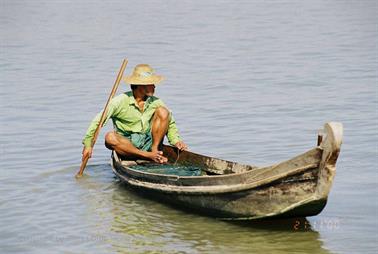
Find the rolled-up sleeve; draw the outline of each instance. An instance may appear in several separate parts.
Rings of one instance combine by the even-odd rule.
[[[86,147],[91,147],[92,145],[92,141],[94,137],[95,132],[99,124],[103,111],[101,111],[94,117],[90,124],[82,141],[82,144]],[[110,101],[105,120],[102,126],[105,126],[110,118],[116,114],[118,106],[119,106],[120,102],[120,97],[115,97]]]

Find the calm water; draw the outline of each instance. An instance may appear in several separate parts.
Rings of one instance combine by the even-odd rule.
[[[0,0],[0,34],[1,38],[0,71],[0,248],[3,253],[376,253],[378,249],[378,186],[377,160],[378,156],[377,76],[378,64],[378,7],[376,1],[246,1],[203,1],[195,3],[191,1],[32,1]],[[109,163],[109,151],[102,146],[104,133],[112,127],[103,130],[84,178],[76,181],[73,177],[81,163],[81,140],[92,117],[103,107],[124,56],[129,59],[128,74],[137,63],[149,63],[168,78],[157,90],[157,96],[162,97],[173,111],[182,135],[192,151],[231,160],[262,166],[288,159],[314,146],[318,129],[327,121],[339,121],[344,124],[345,136],[337,167],[337,175],[325,211],[304,221],[286,221],[270,223],[230,223],[191,214],[139,196],[122,186],[112,173]],[[118,92],[128,91],[128,86],[122,85]]]

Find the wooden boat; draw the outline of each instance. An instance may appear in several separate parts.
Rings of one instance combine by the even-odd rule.
[[[163,152],[169,159],[170,163],[188,164],[205,168],[207,175],[197,176],[181,176],[149,173],[129,168],[133,165],[137,165],[138,161],[124,161],[113,151],[112,156],[112,167],[115,174],[123,182],[139,191],[147,192],[149,196],[200,212],[217,218],[234,220],[251,219],[299,217],[318,215],[325,207],[335,174],[335,167],[342,141],[343,128],[341,123],[331,122],[324,125],[324,134],[318,136],[318,145],[310,150],[289,160],[268,167],[258,167],[209,157],[187,151],[178,153],[177,148],[170,146],[164,146]]]

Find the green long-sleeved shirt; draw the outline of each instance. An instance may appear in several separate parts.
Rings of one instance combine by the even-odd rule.
[[[141,133],[145,133],[150,130],[150,122],[155,110],[159,107],[166,107],[163,101],[155,96],[150,96],[145,102],[143,113],[138,107],[132,92],[130,91],[115,97],[110,101],[105,121],[103,125],[105,125],[111,117],[116,132],[122,134],[126,132]],[[90,147],[96,129],[99,123],[102,113],[100,111],[92,121],[83,140],[84,147]],[[171,113],[167,133],[168,140],[170,144],[174,145],[179,141],[181,141],[175,121]]]

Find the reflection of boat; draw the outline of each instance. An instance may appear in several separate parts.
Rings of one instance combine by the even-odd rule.
[[[113,250],[118,253],[148,252],[157,253],[252,253],[256,254],[269,253],[307,253],[330,254],[323,242],[321,235],[312,227],[312,223],[305,218],[299,219],[235,221],[221,221],[209,219],[205,217],[192,215],[162,204],[146,197],[147,196],[121,185],[113,184],[113,191],[108,192],[104,204],[104,196],[95,195],[90,199],[85,199],[85,202],[89,202],[94,204],[93,208],[100,206],[105,206],[91,211],[102,219],[102,223],[94,223],[98,233],[106,229],[107,242],[104,246]],[[323,218],[313,218],[314,223]],[[237,244],[234,243],[237,238]]]
[[[146,191],[158,198],[176,204],[203,212],[215,217],[227,219],[256,219],[278,217],[302,217],[315,215],[321,212],[326,204],[335,173],[335,166],[339,153],[342,140],[343,127],[341,123],[331,122],[324,125],[325,136],[322,140],[318,138],[318,146],[289,160],[267,167],[259,167],[241,164],[205,156],[189,152],[178,153],[175,147],[164,146],[164,154],[169,158],[169,162],[194,165],[205,169],[206,175],[200,176],[182,176],[148,173],[130,168],[138,162],[133,161],[122,161],[114,151],[112,157],[113,172],[125,183],[140,190]]]

